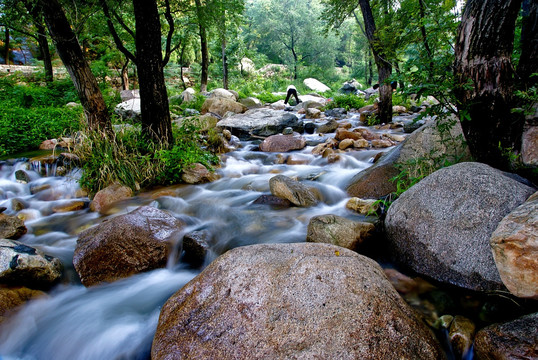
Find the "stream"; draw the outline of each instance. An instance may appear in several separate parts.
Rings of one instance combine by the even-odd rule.
[[[360,220],[361,216],[347,209],[345,205],[349,198],[344,189],[355,174],[371,165],[376,154],[388,149],[351,151],[341,154],[341,160],[330,165],[326,159],[311,154],[313,145],[326,139],[317,134],[305,136],[310,146],[292,153],[306,163],[301,165],[277,164],[277,153],[261,153],[253,142],[243,142],[239,150],[223,155],[222,167],[216,171],[222,177],[213,183],[198,185],[182,185],[146,192],[118,205],[114,214],[106,216],[91,212],[87,209],[55,214],[54,208],[77,197],[80,190],[77,181],[81,172],[75,169],[65,176],[56,176],[54,167],[43,168],[40,162],[22,159],[0,162],[0,207],[6,207],[5,214],[15,215],[14,198],[26,204],[25,214],[28,231],[19,241],[60,259],[65,267],[64,280],[45,297],[32,301],[0,327],[0,360],[77,359],[148,359],[153,335],[157,325],[160,308],[168,298],[201,271],[179,261],[179,253],[171,256],[167,268],[155,270],[112,283],[86,288],[81,285],[72,263],[78,233],[87,228],[98,224],[109,217],[127,213],[142,205],[148,205],[167,211],[187,224],[185,231],[204,230],[211,234],[211,247],[203,268],[218,256],[231,248],[252,244],[304,242],[310,218],[317,215],[332,214]],[[317,187],[325,201],[314,207],[278,209],[253,203],[260,195],[269,194],[269,179],[277,174],[282,174],[299,180],[306,185]],[[16,182],[15,171],[23,169],[32,180],[27,184]],[[344,121],[359,125],[358,113]],[[33,189],[39,186],[50,188],[34,193]],[[178,238],[178,253],[182,246]]]

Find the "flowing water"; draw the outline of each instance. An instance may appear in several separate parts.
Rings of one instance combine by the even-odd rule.
[[[59,258],[65,266],[65,280],[46,297],[32,301],[0,328],[0,359],[48,360],[97,359],[147,359],[160,310],[165,301],[199,272],[176,260],[179,256],[172,256],[166,269],[158,269],[109,284],[87,288],[82,286],[71,264],[78,233],[84,229],[102,222],[106,217],[84,210],[61,213],[53,212],[56,207],[77,198],[79,173],[74,171],[63,177],[56,176],[54,167],[43,167],[40,162],[12,161],[2,163],[0,170],[0,206],[7,207],[6,214],[15,215],[14,198],[25,204],[24,214],[28,231],[19,241]],[[303,165],[278,164],[277,154],[258,152],[252,142],[243,142],[240,149],[224,156],[219,180],[205,185],[183,185],[165,189],[166,191],[143,193],[121,204],[114,216],[128,212],[142,205],[153,206],[169,212],[187,224],[185,231],[206,230],[211,234],[211,247],[205,266],[228,249],[249,244],[304,242],[309,219],[316,215],[333,214],[356,219],[361,217],[346,209],[345,204],[349,198],[344,189],[354,175],[372,164],[374,156],[382,150],[363,150],[343,153],[339,162],[329,164],[326,159],[311,154],[312,146],[292,153],[305,161]],[[298,179],[304,184],[317,187],[325,200],[315,207],[278,209],[265,205],[252,204],[260,195],[269,194],[269,179],[278,173]],[[30,182],[26,185],[15,180],[15,171],[23,169],[30,177]],[[321,142],[323,138],[317,135],[306,135],[310,143]],[[357,126],[359,119],[355,116],[346,120]],[[40,186],[50,187],[37,193],[33,189]]]

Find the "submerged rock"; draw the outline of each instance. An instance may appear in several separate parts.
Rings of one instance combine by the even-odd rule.
[[[152,348],[152,359],[334,359],[441,359],[443,355],[438,344],[427,327],[417,319],[414,313],[391,286],[377,263],[354,252],[333,245],[300,243],[244,246],[232,250],[219,257],[199,275],[169,299],[162,309]]]
[[[60,279],[62,272],[62,266],[60,260],[47,255],[41,251],[17,241],[5,239],[0,239],[0,284],[4,284],[20,286],[25,286],[36,289],[45,289],[50,287]]]
[[[489,243],[491,235],[502,218],[522,203],[533,193],[534,189],[506,176],[501,172],[481,163],[461,163],[440,170],[425,178],[402,194],[390,207],[385,220],[385,229],[395,260],[421,274],[446,283],[473,290],[495,290],[504,288],[493,258]]]
[[[297,133],[292,133],[294,134],[286,135],[280,134],[267,137],[259,146],[261,151],[266,152],[286,152],[294,150],[298,150],[303,149],[306,145],[306,141],[304,137]]]
[[[81,233],[78,239],[74,254],[73,264],[84,286],[90,286],[105,282],[110,282],[136,274],[165,266],[176,235],[184,225],[181,221],[165,212],[149,206],[143,206],[127,214],[117,216]]]
[[[28,301],[32,299],[47,295],[42,291],[38,290],[34,290],[24,287],[19,287],[15,288],[0,288],[0,325],[12,314],[16,312],[17,308],[24,304]]]

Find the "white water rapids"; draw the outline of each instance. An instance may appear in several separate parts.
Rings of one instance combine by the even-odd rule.
[[[148,359],[153,335],[157,325],[160,308],[166,300],[199,272],[175,261],[179,256],[172,257],[168,267],[137,275],[114,283],[87,288],[81,285],[72,267],[72,259],[78,233],[85,228],[99,223],[107,218],[86,210],[55,214],[52,209],[67,200],[76,198],[78,188],[76,171],[64,177],[40,176],[38,167],[28,168],[29,162],[4,162],[0,168],[0,206],[7,207],[6,214],[14,216],[13,198],[25,202],[28,233],[18,240],[62,260],[67,278],[46,297],[31,301],[0,327],[0,360],[45,360],[104,359]],[[176,195],[152,198],[152,193],[140,194],[124,204],[116,215],[131,211],[141,205],[150,205],[166,211],[186,222],[188,231],[203,229],[210,232],[212,239],[211,255],[206,260],[206,264],[228,249],[249,244],[297,242],[305,242],[307,225],[311,217],[324,214],[332,214],[353,218],[359,217],[344,206],[349,198],[344,189],[354,175],[371,164],[373,158],[380,150],[351,151],[341,155],[341,160],[329,165],[326,159],[311,154],[312,146],[293,153],[308,159],[308,165],[275,164],[276,154],[253,151],[252,143],[243,143],[243,149],[225,155],[221,170],[217,170],[222,179],[209,184],[177,186],[169,189]],[[277,174],[295,177],[305,184],[319,188],[325,202],[311,208],[274,209],[269,206],[252,204],[260,195],[269,194],[269,179]],[[23,169],[30,175],[31,183],[23,184],[15,181],[15,170]],[[32,194],[31,187],[49,184],[50,189]],[[308,140],[315,139],[319,135],[307,135]],[[357,124],[356,116],[351,122]]]

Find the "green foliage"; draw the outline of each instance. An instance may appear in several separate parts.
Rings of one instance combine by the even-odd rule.
[[[37,149],[40,143],[45,140],[72,133],[80,129],[83,116],[82,107],[68,108],[64,106],[67,102],[76,100],[76,96],[71,82],[58,81],[48,86],[16,83],[16,77],[0,77],[0,155],[5,156],[19,152]]]
[[[127,125],[120,131],[109,137],[102,134],[92,133],[85,134],[80,140],[73,152],[81,158],[83,173],[80,180],[81,186],[93,194],[113,183],[119,183],[127,186],[135,190],[155,185],[174,184],[181,182],[181,175],[183,170],[195,163],[201,163],[209,167],[213,164],[218,163],[218,158],[203,147],[204,141],[200,134],[200,128],[195,122],[186,120],[180,127],[174,126],[174,144],[168,147],[156,146],[151,142],[144,139],[140,133],[140,128]]]
[[[339,108],[344,108],[349,111],[351,109],[360,109],[366,105],[366,101],[361,97],[351,94],[346,95],[336,95],[333,99],[327,106],[328,109]]]

